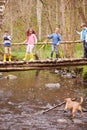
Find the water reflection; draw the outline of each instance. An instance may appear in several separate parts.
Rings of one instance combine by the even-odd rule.
[[[66,97],[68,96],[73,97],[77,96],[77,95],[76,91],[80,91],[79,92],[78,98],[80,96],[82,91],[83,85],[81,84],[75,84],[75,79],[71,78],[67,78],[59,76],[58,74],[52,73],[49,71],[45,71],[39,70],[41,71],[31,71],[21,72],[5,73],[3,74],[4,76],[9,75],[13,75],[17,76],[17,79],[4,79],[0,80],[0,88],[1,92],[2,90],[6,93],[10,92],[11,94],[12,92],[11,99],[12,100],[18,100],[23,101],[29,100],[31,102],[37,99],[43,102],[44,103],[51,102],[49,103],[54,103],[54,101],[58,99],[62,100]],[[51,90],[50,89],[45,87],[45,84],[55,84],[58,83],[60,84],[60,88],[55,88]]]

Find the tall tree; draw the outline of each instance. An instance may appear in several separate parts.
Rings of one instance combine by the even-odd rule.
[[[42,4],[40,0],[37,0],[37,20],[39,31],[38,39],[41,40],[41,24],[42,12]]]
[[[63,40],[67,39],[66,38],[66,20],[65,7],[65,0],[61,0],[61,27],[63,36]]]

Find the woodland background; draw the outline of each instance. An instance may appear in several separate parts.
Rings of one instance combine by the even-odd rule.
[[[81,27],[80,26],[82,22],[86,22],[87,14],[87,0],[9,0],[4,13],[3,26],[2,24],[1,34],[3,35],[4,30],[8,29],[11,34],[12,34],[14,42],[20,42],[24,40],[25,38],[25,32],[28,28],[32,26],[32,28],[36,31],[38,39],[38,40],[42,40],[45,39],[46,36],[51,33],[54,32],[55,28],[58,27],[60,28],[60,32],[62,36],[62,40],[66,41],[79,39],[79,37],[76,33],[75,30],[81,31]]]

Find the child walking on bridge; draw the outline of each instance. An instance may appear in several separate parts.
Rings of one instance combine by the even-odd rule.
[[[83,41],[83,54],[84,52],[83,58],[87,58],[87,24],[86,23],[82,23],[81,25],[82,31],[80,32],[79,33],[76,29],[76,33],[80,35],[80,40]]]
[[[35,34],[34,29],[33,31],[32,28],[28,29],[26,33],[27,37],[27,39],[23,42],[27,44],[26,52],[25,57],[23,60],[26,61],[28,60],[28,53],[30,53],[30,59],[31,61],[34,60],[33,50],[34,46],[37,42],[37,38]]]
[[[53,57],[53,55],[54,51],[56,54],[56,60],[58,60],[58,45],[60,44],[61,40],[61,36],[59,32],[59,28],[56,28],[54,33],[47,36],[49,37],[46,38],[51,39],[52,39],[52,49],[50,57],[51,61]]]
[[[11,59],[11,46],[12,38],[9,34],[7,30],[6,29],[4,36],[3,35],[4,45],[4,60],[2,61],[6,62],[7,56],[8,58],[10,63]]]

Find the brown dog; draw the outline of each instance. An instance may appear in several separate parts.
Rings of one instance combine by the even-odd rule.
[[[71,115],[73,119],[74,117],[76,112],[80,111],[81,112],[81,116],[83,116],[82,108],[81,105],[83,101],[83,100],[82,96],[80,102],[72,101],[71,98],[66,98],[65,101],[66,103],[64,111],[69,110],[71,111]]]

